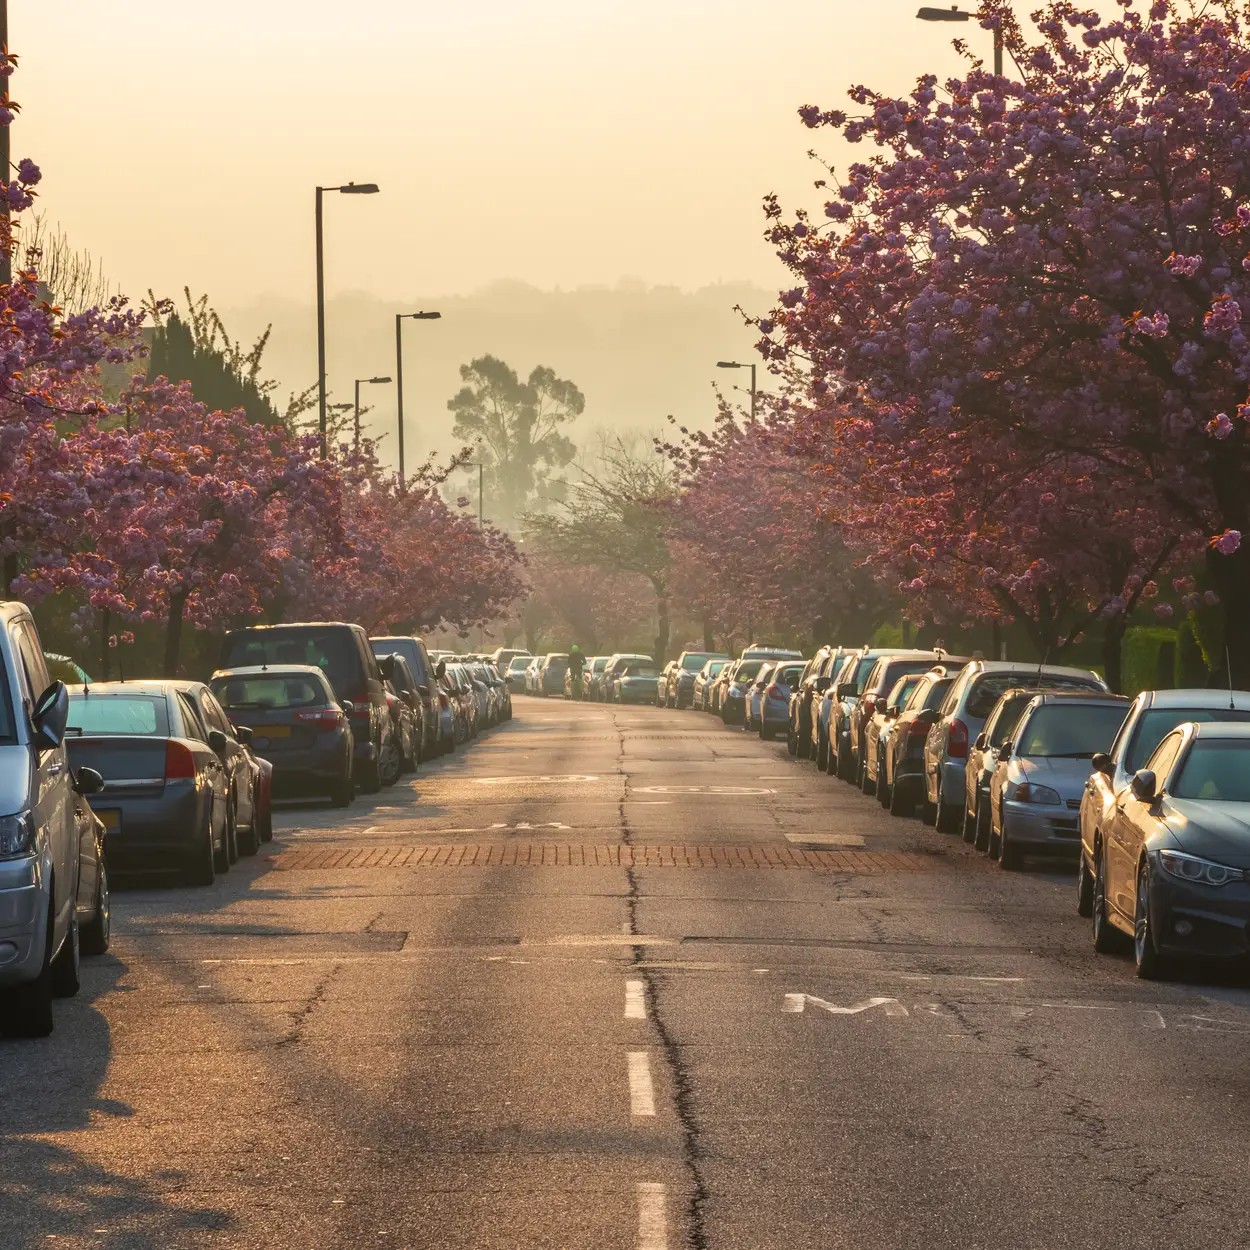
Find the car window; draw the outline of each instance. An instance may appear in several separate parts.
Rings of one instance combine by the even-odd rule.
[[[887,669],[887,662],[883,659],[874,662],[862,687],[866,691],[876,691],[884,682]]]
[[[966,703],[966,711],[969,717],[986,718],[1003,693],[1015,686],[1039,690],[1095,690],[1100,689],[1095,681],[1078,677],[1066,677],[1061,675],[1022,673],[986,673],[974,682]]]
[[[899,660],[888,664],[865,689],[879,691],[888,689],[901,675],[922,675],[934,666],[935,661],[931,657],[913,660]]]
[[[1199,738],[1192,746],[1171,789],[1174,798],[1241,803],[1250,802],[1250,742],[1242,740],[1204,740]]]
[[[41,696],[51,683],[51,679],[46,663],[41,643],[33,623],[26,621],[18,622],[23,656],[27,663],[29,675],[32,681],[32,697],[36,700]]]
[[[355,632],[345,627],[275,627],[262,630],[238,632],[229,637],[222,667],[232,668],[271,665],[307,665],[322,669],[338,695],[351,698],[354,692],[359,695],[365,674],[362,670],[362,655]]]
[[[1178,732],[1174,732],[1164,738],[1151,756],[1146,766],[1155,772],[1157,780],[1162,783],[1174,763],[1183,741],[1183,736]]]
[[[177,698],[182,715],[186,732],[188,737],[207,743],[208,731],[204,721],[193,701],[183,693],[179,692]]]
[[[954,713],[960,702],[970,680],[967,676],[967,670],[959,676],[953,679],[954,684],[944,687],[945,697],[941,704],[939,713],[940,717],[944,718]]]
[[[209,728],[219,730],[229,736],[234,735],[228,719],[209,690],[200,690],[198,704]]]
[[[1134,773],[1144,766],[1143,761],[1147,759],[1166,735],[1179,725],[1188,722],[1206,723],[1211,722],[1250,722],[1250,711],[1225,708],[1155,708],[1147,711],[1139,718],[1126,754],[1124,766],[1128,773]]]
[[[854,662],[854,668],[848,670],[849,675],[843,678],[842,681],[854,682],[858,693],[862,693],[866,688],[865,682],[868,675],[877,662],[867,657]]]
[[[86,736],[133,735],[166,737],[170,733],[166,701],[164,696],[137,694],[116,696],[108,695],[71,694],[68,720],[69,732]]]
[[[230,677],[213,679],[211,686],[215,696],[224,708],[233,711],[258,710],[277,710],[324,705],[328,700],[329,693],[313,675],[276,673],[260,677]]]
[[[740,684],[755,678],[766,661],[753,659],[741,661],[734,679]]]
[[[906,674],[896,680],[886,697],[888,707],[905,707],[912,693],[924,679],[922,674]]]
[[[804,670],[800,666],[792,666],[780,667],[773,676],[773,680],[779,685],[794,686],[800,682]]]
[[[1006,700],[1000,700],[990,722],[985,726],[989,745],[997,750],[1010,738],[1028,705],[1036,696],[1032,691]]]
[[[1037,758],[1091,758],[1094,754],[1106,751],[1123,721],[1127,706],[1087,704],[1043,704],[1032,712],[1020,730],[1016,747],[1016,755]]]
[[[906,702],[903,706],[903,711],[922,709],[925,705],[928,695],[934,684],[934,679],[922,676],[912,690]]]
[[[946,709],[959,696],[954,688],[957,684],[957,678],[946,678],[935,681],[927,693],[922,710],[932,710],[941,708],[940,715],[947,715]]]

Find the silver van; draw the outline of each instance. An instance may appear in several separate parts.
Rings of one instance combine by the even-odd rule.
[[[80,866],[80,833],[75,792],[64,743],[70,701],[64,683],[51,680],[32,616],[23,604],[0,602],[0,1034],[12,1037],[45,1037],[53,1028],[52,998],[76,994],[79,987],[78,893]]]

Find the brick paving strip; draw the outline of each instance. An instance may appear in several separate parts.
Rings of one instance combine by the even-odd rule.
[[[654,868],[804,869],[856,874],[934,871],[944,857],[901,852],[877,852],[857,850],[806,850],[791,846],[763,845],[652,845],[537,843],[503,842],[431,846],[374,846],[344,849],[340,847],[296,849],[273,858],[270,863],[278,871],[333,870],[367,868],[623,867]]]

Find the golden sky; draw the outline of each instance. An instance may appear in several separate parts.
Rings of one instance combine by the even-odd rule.
[[[312,296],[312,189],[317,182],[377,181],[383,193],[369,198],[332,197],[327,206],[327,279],[331,293],[356,290],[387,298],[471,292],[499,278],[519,279],[547,289],[616,283],[623,276],[690,289],[721,280],[747,280],[775,290],[786,282],[761,236],[760,198],[774,189],[789,203],[816,203],[809,146],[845,161],[829,139],[801,128],[794,111],[805,102],[839,107],[852,80],[901,92],[926,68],[947,76],[961,65],[948,43],[956,32],[989,43],[979,28],[918,23],[915,0],[628,0],[355,0],[10,0],[10,42],[23,61],[12,91],[25,109],[13,131],[13,156],[31,155],[46,171],[41,207],[131,295],[177,293],[186,283],[227,305],[273,294],[301,301]]]

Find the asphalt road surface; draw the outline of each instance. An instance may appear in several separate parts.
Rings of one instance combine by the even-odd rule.
[[[517,720],[346,815],[310,803],[283,811],[269,855],[236,867],[210,891],[139,888],[115,897],[114,951],[86,964],[83,994],[58,1006],[56,1034],[45,1042],[0,1044],[0,1248],[58,1245],[173,1250],[184,1247],[709,1250],[1235,1247],[1250,1244],[1250,996],[1243,983],[1139,984],[1127,958],[1096,958],[1066,870],[1005,874],[951,838],[883,814],[875,802],[768,744],[698,713],[517,699]]]

